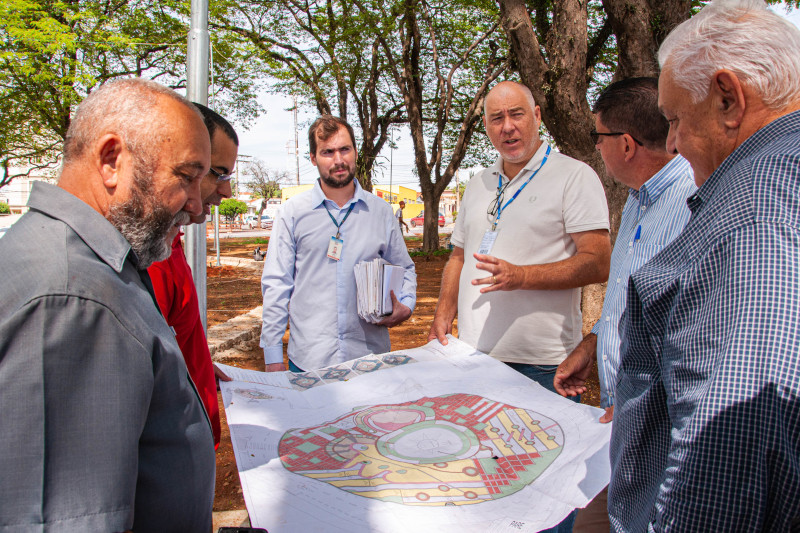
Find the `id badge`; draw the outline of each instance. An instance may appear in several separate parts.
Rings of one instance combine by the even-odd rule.
[[[478,250],[478,254],[488,255],[490,254],[497,237],[498,231],[487,230],[484,235]]]
[[[328,248],[327,257],[337,261],[340,260],[343,244],[343,240],[339,239],[332,235]]]

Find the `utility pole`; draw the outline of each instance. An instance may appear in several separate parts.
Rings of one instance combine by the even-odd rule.
[[[297,98],[296,93],[293,96],[293,108],[294,124],[295,146],[296,172],[296,183],[299,187],[300,183],[299,156],[298,126],[297,113]]]
[[[186,95],[188,100],[204,105],[208,103],[209,50],[210,42],[208,30],[208,0],[191,0],[191,24],[188,36],[187,57],[187,88]],[[191,269],[198,298],[200,316],[204,330],[208,329],[207,324],[206,228],[205,224],[190,224],[185,227],[186,256]]]
[[[393,200],[392,179],[393,165],[393,153],[394,149],[393,138],[393,129],[390,125],[390,173],[389,196],[389,201],[390,205],[394,203]]]

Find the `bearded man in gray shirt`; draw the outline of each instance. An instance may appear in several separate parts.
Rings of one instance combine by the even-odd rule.
[[[146,267],[168,256],[178,225],[203,212],[199,186],[210,165],[210,140],[200,114],[189,102],[163,86],[142,80],[125,80],[108,84],[92,92],[74,113],[64,146],[63,162],[58,187],[37,181],[28,200],[30,209],[0,241],[0,383],[4,400],[0,415],[0,531],[210,531],[215,461],[211,426],[174,336],[155,304]]]

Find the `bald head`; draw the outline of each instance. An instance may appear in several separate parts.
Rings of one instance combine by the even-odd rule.
[[[525,86],[516,82],[504,81],[495,86],[487,95],[484,102],[484,123],[489,139],[500,154],[503,161],[503,174],[512,180],[534,155],[542,143],[539,136],[539,129],[541,122],[540,111],[530,90]]]
[[[110,83],[94,91],[77,109],[66,139],[59,186],[74,195],[104,216],[128,241],[138,260],[138,267],[142,268],[169,256],[171,237],[177,234],[177,226],[188,223],[191,215],[201,215],[200,182],[210,169],[210,138],[200,113],[192,104],[171,90],[151,81],[130,79]]]
[[[510,81],[504,81],[499,83],[491,89],[484,100],[483,110],[486,117],[487,112],[487,106],[490,100],[490,99],[501,98],[510,94],[519,94],[525,98],[528,101],[530,109],[534,109],[536,106],[535,100],[529,88],[521,83]]]

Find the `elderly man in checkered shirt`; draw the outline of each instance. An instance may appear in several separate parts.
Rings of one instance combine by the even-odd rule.
[[[620,324],[622,343],[611,449],[612,477],[609,492],[609,514],[615,531],[800,531],[800,195],[800,30],[754,0],[709,3],[699,14],[675,28],[660,48],[659,106],[671,125],[666,147],[683,155],[691,163],[699,189],[688,201],[692,220],[676,240],[630,277],[627,309]]]

